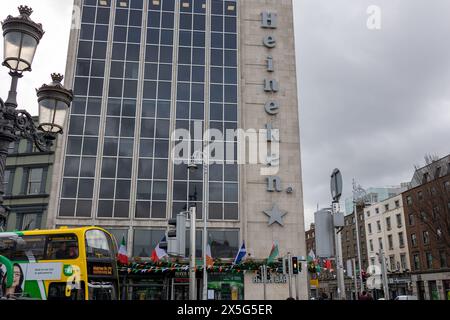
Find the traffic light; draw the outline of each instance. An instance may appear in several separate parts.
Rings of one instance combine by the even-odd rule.
[[[292,273],[294,274],[298,274],[299,272],[299,266],[298,257],[292,257],[292,270],[293,268]]]
[[[166,250],[169,255],[180,256],[185,256],[186,236],[186,213],[181,213],[177,215],[176,219],[170,219],[168,222],[167,239],[167,243],[160,243],[160,247]]]

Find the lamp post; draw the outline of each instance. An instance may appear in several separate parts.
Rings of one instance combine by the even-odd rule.
[[[194,154],[193,158],[188,165],[188,169],[191,173],[199,169],[198,164],[197,164],[202,157],[203,167],[203,188],[202,205],[203,227],[203,241],[202,245],[203,259],[203,282],[202,299],[207,301],[208,297],[208,285],[207,262],[207,248],[208,244],[207,223],[207,207],[209,195],[208,183],[209,181],[209,158],[207,154],[209,152],[204,152],[201,156],[198,154]]]
[[[363,201],[363,205],[365,202],[366,193],[365,191],[361,186],[357,185],[356,184],[355,180],[353,180],[353,202],[355,222],[356,234],[357,242],[356,240],[357,248],[357,254],[359,270],[360,286],[360,292],[362,296],[362,294],[364,290],[364,285],[362,273],[362,261],[361,257],[360,238],[359,226],[357,208],[358,201]],[[356,271],[355,269],[355,273],[356,275]]]
[[[23,77],[23,72],[30,71],[37,47],[44,34],[42,25],[31,20],[32,9],[26,6],[19,6],[20,15],[16,17],[8,16],[2,23],[4,42],[4,59],[2,65],[8,68],[11,79],[11,84],[7,100],[4,102],[0,97],[0,230],[4,229],[7,222],[9,209],[3,205],[4,188],[3,183],[9,145],[13,142],[23,138],[33,141],[38,149],[43,152],[50,151],[57,134],[62,134],[67,113],[73,98],[73,93],[62,85],[63,76],[55,73],[51,75],[53,81],[48,85],[44,85],[37,90],[39,109],[39,126],[35,125],[31,115],[25,110],[18,110],[17,95],[18,80]]]

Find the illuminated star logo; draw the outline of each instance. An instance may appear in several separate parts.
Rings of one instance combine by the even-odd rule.
[[[271,226],[276,223],[283,227],[284,226],[283,217],[287,215],[287,212],[285,211],[280,210],[276,204],[274,204],[272,209],[263,211],[269,218],[269,222],[268,225]]]

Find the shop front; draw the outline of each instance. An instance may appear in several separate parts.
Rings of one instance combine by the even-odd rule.
[[[212,273],[208,275],[208,300],[232,300],[230,301],[243,300],[244,298],[244,277],[242,273],[238,274],[232,274]]]

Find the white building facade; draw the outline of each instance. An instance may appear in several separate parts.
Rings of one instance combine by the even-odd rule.
[[[400,194],[373,205],[364,209],[366,236],[369,266],[375,266],[375,268],[368,268],[381,273],[380,252],[384,253],[386,269],[389,279],[390,297],[394,296],[406,294],[411,290],[409,277],[409,273],[411,269],[409,256],[408,245],[402,197]]]

